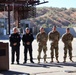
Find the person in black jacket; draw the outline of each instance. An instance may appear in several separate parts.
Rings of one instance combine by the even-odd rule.
[[[19,64],[19,60],[20,50],[20,42],[21,38],[19,33],[18,32],[18,28],[16,27],[13,28],[13,32],[10,36],[9,38],[11,49],[12,47],[12,63],[10,64],[14,64],[15,53],[16,51],[16,58],[17,64]]]
[[[24,34],[22,38],[24,49],[24,65],[27,61],[27,52],[29,49],[30,61],[31,63],[35,63],[33,62],[32,51],[32,43],[34,39],[33,35],[34,34],[30,33],[30,29],[27,27],[25,30],[26,33]]]

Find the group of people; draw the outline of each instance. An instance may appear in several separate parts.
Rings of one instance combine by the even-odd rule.
[[[47,63],[46,59],[47,57],[46,50],[47,52],[47,42],[48,40],[51,41],[51,47],[50,45],[51,54],[50,52],[51,58],[51,64],[53,61],[54,55],[54,50],[55,52],[55,56],[58,64],[59,62],[58,57],[59,53],[58,55],[59,48],[58,45],[60,37],[60,33],[56,30],[56,26],[53,26],[52,31],[51,31],[47,34],[42,26],[41,28],[40,26],[40,32],[36,35],[36,39],[38,43],[38,53],[37,60],[38,58],[38,63],[40,63],[42,49],[44,53],[44,58],[43,56],[44,60],[44,63]],[[16,51],[16,60],[18,65],[19,63],[19,57],[20,53],[19,55],[20,51],[20,42],[22,38],[23,45],[24,47],[24,64],[27,63],[27,51],[29,51],[30,58],[30,62],[33,63],[34,63],[32,53],[32,49],[33,51],[32,47],[32,43],[34,39],[33,35],[34,34],[30,33],[30,29],[27,27],[25,30],[25,35],[24,33],[22,37],[21,39],[20,34],[18,32],[18,28],[15,27],[13,30],[13,34],[11,34],[9,38],[11,49],[12,47],[12,57],[11,55],[12,59],[11,57],[12,60],[11,61],[13,65],[14,63],[15,58],[14,60],[15,56],[14,58],[15,54]],[[67,52],[68,50],[69,52],[69,57],[70,61],[72,61],[73,63],[72,56],[72,46],[73,36],[70,32],[70,29],[68,28],[66,28],[66,32],[67,33],[63,34],[62,39],[63,44],[64,42],[64,62],[63,60],[64,64],[66,62]]]
[[[32,43],[34,39],[33,35],[34,34],[30,33],[30,29],[28,28],[25,29],[25,33],[22,37],[21,39],[19,32],[17,27],[15,27],[14,29],[13,27],[13,32],[10,36],[9,38],[10,44],[12,50],[11,53],[12,51],[11,55],[12,53],[11,60],[12,58],[11,62],[13,62],[10,64],[14,64],[15,58],[15,52],[16,54],[16,61],[18,65],[19,63],[19,59],[20,55],[19,57],[20,53],[20,42],[22,38],[22,40],[24,48],[24,63],[28,62],[27,61],[27,53],[29,49],[30,61],[31,63],[35,63],[33,62],[32,51]]]

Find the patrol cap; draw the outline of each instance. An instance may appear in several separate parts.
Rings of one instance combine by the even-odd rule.
[[[40,30],[45,28],[41,27],[40,26]]]
[[[53,28],[58,28],[55,26],[57,25],[53,26]]]
[[[70,30],[70,28],[67,28],[67,30]]]

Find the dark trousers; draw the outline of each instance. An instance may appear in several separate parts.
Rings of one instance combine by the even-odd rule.
[[[19,58],[20,52],[20,47],[18,46],[14,46],[16,47],[12,47],[12,62],[14,62],[15,58],[15,52],[16,54],[16,62],[19,62]]]
[[[29,50],[30,60],[31,61],[33,61],[32,52],[32,45],[26,45],[24,49],[24,62],[28,61],[27,60],[27,53]]]

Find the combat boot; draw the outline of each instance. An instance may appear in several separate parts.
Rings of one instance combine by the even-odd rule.
[[[40,62],[40,56],[37,57],[38,61],[38,65]]]
[[[57,63],[59,63],[59,61],[57,59]]]
[[[49,63],[46,61],[44,61],[44,63]]]
[[[65,57],[63,63],[67,62],[66,61]]]
[[[44,58],[44,63],[47,63],[46,58],[47,55],[45,53]]]
[[[57,59],[56,57],[57,63],[59,63],[58,57]]]
[[[53,59],[49,62],[52,63],[53,63]]]
[[[65,61],[64,59],[63,63],[67,62]]]
[[[39,65],[40,61],[38,61],[38,63]]]
[[[69,61],[73,62],[75,61],[71,60]]]
[[[75,62],[71,59],[70,60],[71,62]]]

